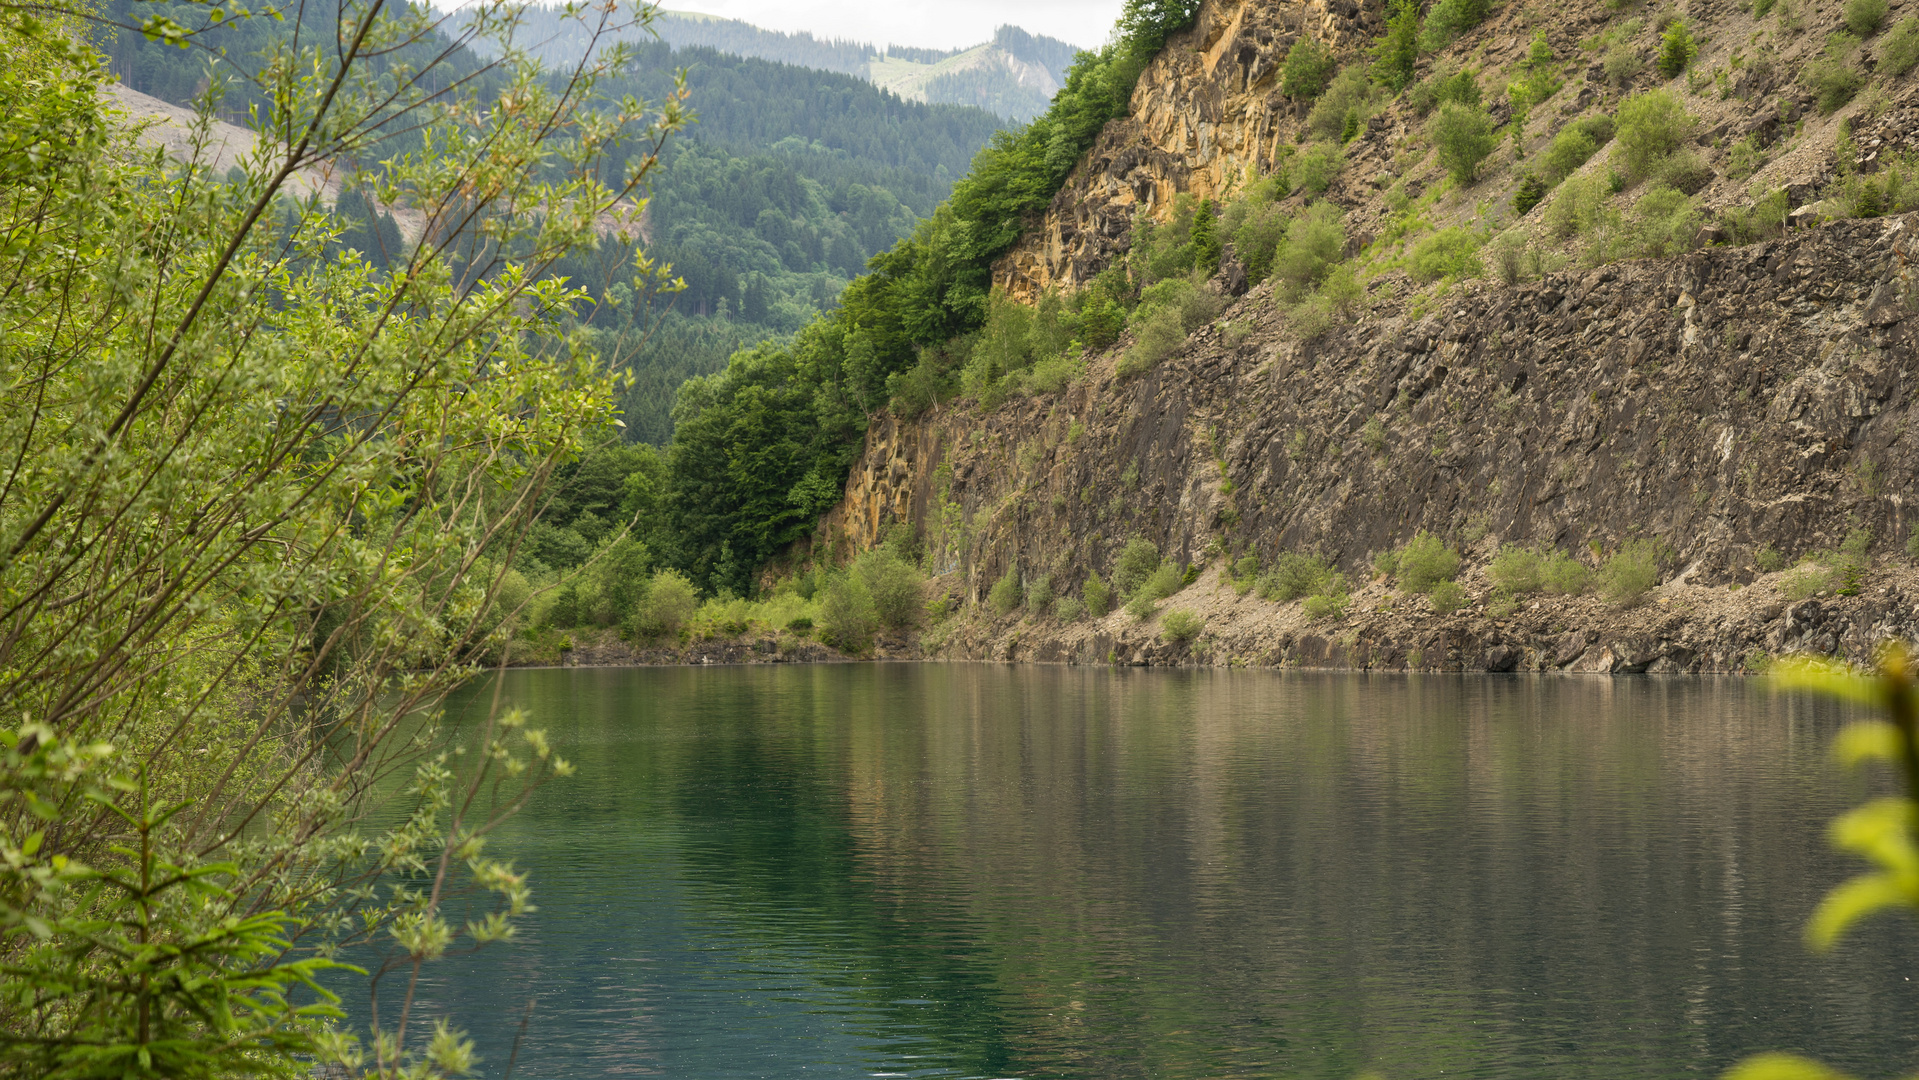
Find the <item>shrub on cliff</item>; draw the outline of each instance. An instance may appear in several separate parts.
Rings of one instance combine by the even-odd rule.
[[[1334,77],[1308,113],[1306,126],[1317,138],[1339,144],[1349,141],[1377,108],[1381,98],[1358,66],[1343,69]]]
[[[1415,72],[1419,48],[1420,17],[1416,0],[1398,0],[1390,5],[1386,33],[1370,48],[1375,60],[1371,69],[1371,76],[1374,81],[1396,93],[1411,84]]]
[[[1321,584],[1320,588],[1302,601],[1302,611],[1308,618],[1316,621],[1343,618],[1351,602],[1345,575],[1336,572],[1329,575]]]
[[[1630,606],[1639,602],[1658,582],[1663,549],[1656,541],[1642,539],[1627,542],[1603,563],[1596,576],[1599,593],[1616,606]]]
[[[988,603],[996,615],[1005,616],[1018,609],[1023,604],[1024,594],[1016,564],[1010,565],[1004,575],[996,581],[989,591]]]
[[[1161,624],[1161,633],[1165,640],[1176,645],[1184,645],[1196,639],[1205,627],[1205,619],[1192,611],[1183,609],[1176,609],[1166,613]]]
[[[1883,38],[1880,46],[1879,69],[1889,75],[1895,77],[1902,76],[1919,64],[1919,15],[1906,15]]]
[[[1305,101],[1314,101],[1325,91],[1337,68],[1337,61],[1332,51],[1311,36],[1302,35],[1289,50],[1282,71],[1280,90],[1284,95]]]
[[[1453,225],[1421,239],[1414,247],[1409,257],[1409,271],[1417,281],[1430,282],[1442,279],[1465,279],[1479,276],[1484,268],[1478,253],[1482,245],[1482,238],[1470,229]]]
[[[1288,175],[1293,190],[1317,196],[1327,190],[1344,164],[1343,156],[1338,146],[1329,141],[1312,143],[1302,151],[1291,164]]]
[[[1420,48],[1428,52],[1435,52],[1445,47],[1461,34],[1484,21],[1491,7],[1490,0],[1438,0],[1427,14],[1419,36]]]
[[[1284,298],[1295,299],[1324,280],[1341,258],[1345,245],[1345,233],[1339,208],[1331,203],[1318,201],[1288,224],[1285,240],[1275,251],[1273,274],[1277,293]]]
[[[1660,72],[1668,78],[1676,77],[1689,67],[1698,53],[1698,46],[1686,22],[1681,19],[1674,19],[1666,28],[1663,35],[1657,63]]]
[[[1595,154],[1599,147],[1610,141],[1614,133],[1614,124],[1608,116],[1593,116],[1580,119],[1561,130],[1541,157],[1541,173],[1550,184],[1557,184],[1573,173]]]
[[[1877,32],[1889,13],[1889,6],[1887,0],[1848,0],[1845,9],[1844,20],[1849,31],[1863,39]]]
[[[1036,615],[1045,615],[1055,600],[1055,594],[1050,575],[1038,575],[1027,589],[1026,604]]]
[[[1629,175],[1636,180],[1650,176],[1692,137],[1696,121],[1673,94],[1662,88],[1630,96],[1619,106],[1615,141],[1618,158]]]
[[[1480,165],[1497,146],[1490,117],[1481,109],[1449,101],[1441,107],[1431,126],[1431,136],[1437,147],[1439,161],[1457,185],[1466,186],[1474,182]]]
[[[1829,114],[1844,106],[1866,85],[1867,77],[1858,67],[1859,39],[1850,33],[1842,31],[1832,35],[1823,54],[1805,65],[1801,72],[1801,82],[1816,94],[1816,103],[1821,112]]]
[[[1282,603],[1301,598],[1323,591],[1335,573],[1330,562],[1318,553],[1289,552],[1280,555],[1271,568],[1259,578],[1257,585],[1258,595],[1265,600]]]
[[[1112,592],[1109,586],[1095,572],[1090,574],[1082,587],[1082,599],[1088,613],[1095,618],[1103,617],[1111,610]]]
[[[1141,587],[1160,566],[1161,558],[1157,546],[1145,538],[1136,536],[1126,543],[1115,561],[1112,577],[1112,587],[1121,597],[1130,597]]]
[[[1289,177],[1273,175],[1257,179],[1222,209],[1218,226],[1221,234],[1231,239],[1235,253],[1246,272],[1248,283],[1264,281],[1272,267],[1274,253],[1283,239],[1290,218],[1276,203],[1288,193]]]
[[[1436,64],[1432,73],[1408,90],[1407,103],[1421,117],[1428,115],[1433,109],[1450,102],[1473,108],[1482,105],[1482,93],[1476,69],[1456,67],[1447,63]]]
[[[1055,601],[1053,614],[1061,623],[1068,623],[1076,621],[1080,618],[1085,609],[1083,602],[1079,599],[1069,596],[1061,596]]]
[[[1539,550],[1512,543],[1503,545],[1488,567],[1488,577],[1498,587],[1509,592],[1519,594],[1535,592],[1541,587],[1543,555]]]
[[[1462,587],[1454,581],[1449,580],[1436,583],[1428,593],[1428,600],[1435,613],[1442,615],[1449,615],[1469,605],[1470,599]]]
[[[1458,571],[1461,561],[1460,555],[1437,536],[1421,530],[1400,549],[1375,561],[1375,566],[1391,576],[1402,591],[1414,593],[1428,593],[1441,582],[1451,580]]]
[[[1157,283],[1142,291],[1139,306],[1134,310],[1135,342],[1117,364],[1118,375],[1129,377],[1147,371],[1178,347],[1190,333],[1219,315],[1229,301],[1206,285],[1199,271],[1189,278],[1171,278]]]

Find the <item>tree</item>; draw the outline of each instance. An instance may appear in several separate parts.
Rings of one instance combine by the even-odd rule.
[[[1410,85],[1414,79],[1419,48],[1420,17],[1417,4],[1412,0],[1397,0],[1388,19],[1386,34],[1371,48],[1375,59],[1370,73],[1374,81],[1396,93]]]
[[[1479,166],[1497,145],[1490,118],[1483,110],[1447,101],[1432,122],[1432,134],[1438,149],[1438,158],[1456,184],[1463,186],[1471,184],[1476,178]]]
[[[0,440],[11,460],[0,494],[0,802],[0,924],[10,933],[0,1065],[10,1076],[297,1076],[319,1059],[386,1076],[460,1073],[472,1054],[450,1019],[413,1016],[409,989],[366,1049],[327,1027],[336,999],[313,983],[342,947],[369,946],[373,979],[409,978],[444,952],[503,939],[529,904],[524,874],[483,854],[484,839],[541,783],[569,769],[520,712],[495,713],[472,735],[471,755],[422,719],[500,643],[501,603],[525,600],[508,567],[556,469],[610,423],[614,380],[564,329],[583,295],[544,275],[643,183],[664,138],[683,123],[678,97],[639,124],[642,162],[610,186],[595,177],[598,155],[633,135],[587,107],[620,50],[552,81],[511,49],[491,68],[470,61],[473,34],[508,35],[512,10],[494,3],[468,10],[478,28],[449,41],[425,8],[390,11],[380,2],[343,11],[317,44],[278,34],[247,77],[259,101],[258,144],[233,175],[214,177],[197,142],[178,166],[138,152],[103,116],[101,62],[81,46],[90,10],[10,18],[0,30],[0,188],[0,274],[17,285],[0,296]],[[328,250],[336,226],[299,185],[321,167],[421,214],[422,241],[381,269]],[[197,47],[198,38],[162,12],[124,29]],[[462,929],[442,909],[455,887],[483,897]],[[606,29],[636,16],[599,11],[581,17]],[[384,802],[393,826],[355,831]],[[372,887],[393,876],[417,883],[390,893]]]

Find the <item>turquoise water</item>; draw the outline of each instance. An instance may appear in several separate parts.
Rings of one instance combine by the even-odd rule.
[[[517,944],[431,967],[421,1003],[466,1025],[496,1078],[523,1032],[515,1077],[1348,1077],[1369,1068],[1390,1077],[1708,1077],[1750,1051],[1795,1048],[1871,1075],[1919,1066],[1919,996],[1909,979],[1919,939],[1891,918],[1828,957],[1807,954],[1798,931],[1821,892],[1855,868],[1823,844],[1825,820],[1872,789],[1829,765],[1825,746],[1842,719],[1834,706],[1772,698],[1745,681],[1205,673],[933,664],[511,672],[502,692],[547,728],[581,772],[544,790],[493,845],[532,871],[537,911]],[[453,714],[485,705],[478,687]]]

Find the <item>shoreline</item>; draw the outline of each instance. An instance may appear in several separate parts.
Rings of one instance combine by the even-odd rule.
[[[1861,579],[1853,596],[1827,589],[1795,597],[1792,569],[1755,575],[1750,585],[1714,586],[1675,581],[1655,588],[1638,604],[1619,608],[1592,596],[1532,596],[1499,616],[1488,610],[1493,590],[1480,569],[1459,578],[1473,600],[1461,612],[1437,615],[1424,597],[1397,593],[1378,580],[1357,587],[1345,618],[1315,622],[1306,617],[1299,602],[1272,603],[1238,591],[1223,575],[1207,571],[1142,622],[1122,611],[1067,623],[1022,612],[997,617],[976,604],[921,631],[882,633],[871,649],[853,656],[796,633],[762,628],[731,639],[711,638],[651,646],[622,641],[611,629],[578,631],[580,644],[564,654],[541,650],[507,667],[645,667],[900,661],[984,661],[1091,666],[1341,671],[1737,675],[1756,674],[1774,657],[1810,653],[1866,664],[1886,639],[1919,640],[1919,567],[1885,557]],[[1191,642],[1171,642],[1161,630],[1164,614],[1177,609],[1203,619],[1204,629]]]

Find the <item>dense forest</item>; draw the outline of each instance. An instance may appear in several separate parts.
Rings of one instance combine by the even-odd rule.
[[[656,42],[635,48],[632,64],[602,80],[605,94],[661,100],[683,66],[697,125],[667,148],[653,177],[643,249],[685,283],[677,294],[628,286],[634,249],[609,240],[556,261],[554,271],[585,290],[594,303],[579,318],[599,354],[628,372],[622,421],[627,438],[667,447],[657,459],[621,450],[614,469],[592,461],[562,467],[557,482],[576,496],[555,502],[517,560],[531,580],[584,562],[615,517],[634,521],[648,561],[675,567],[706,593],[751,594],[759,567],[798,538],[837,497],[870,415],[894,400],[925,400],[957,390],[971,335],[988,319],[991,261],[1016,240],[1025,219],[1043,207],[1107,121],[1124,113],[1139,74],[1170,33],[1193,18],[1197,0],[1129,0],[1114,40],[1096,53],[1081,53],[1044,116],[1012,132],[981,110],[906,102],[854,78]],[[162,45],[123,35],[113,45],[113,67],[124,80],[159,96],[192,92],[187,63]],[[1096,297],[1088,326],[1109,326],[1122,316]],[[599,166],[617,176],[632,162],[616,149]],[[178,19],[207,18],[189,5],[174,5]],[[971,166],[943,203],[946,179]],[[386,226],[374,219],[359,234],[370,237]]]
[[[670,436],[673,393],[685,378],[718,370],[737,349],[796,331],[831,306],[849,281],[933,210],[1002,122],[979,109],[908,102],[855,77],[648,40],[632,46],[632,64],[602,83],[611,101],[626,95],[657,102],[670,93],[682,68],[697,121],[687,137],[670,143],[653,180],[644,248],[686,282],[683,292],[635,297],[627,284],[635,250],[608,241],[598,252],[569,254],[558,269],[602,303],[585,318],[606,354],[633,373],[624,400],[627,436],[663,446]],[[127,86],[178,104],[191,104],[221,66],[211,50],[225,49],[232,78],[220,111],[237,119],[261,103],[250,82],[238,77],[252,58],[284,32],[286,24],[253,19],[213,28],[207,11],[195,5],[111,0],[108,15],[129,22],[163,14],[201,33],[202,48],[181,49],[128,32],[105,38],[112,71]],[[348,191],[339,209],[350,224],[340,244],[369,253],[378,265],[399,248],[394,223]],[[625,149],[607,153],[598,167],[612,177],[631,165]]]

